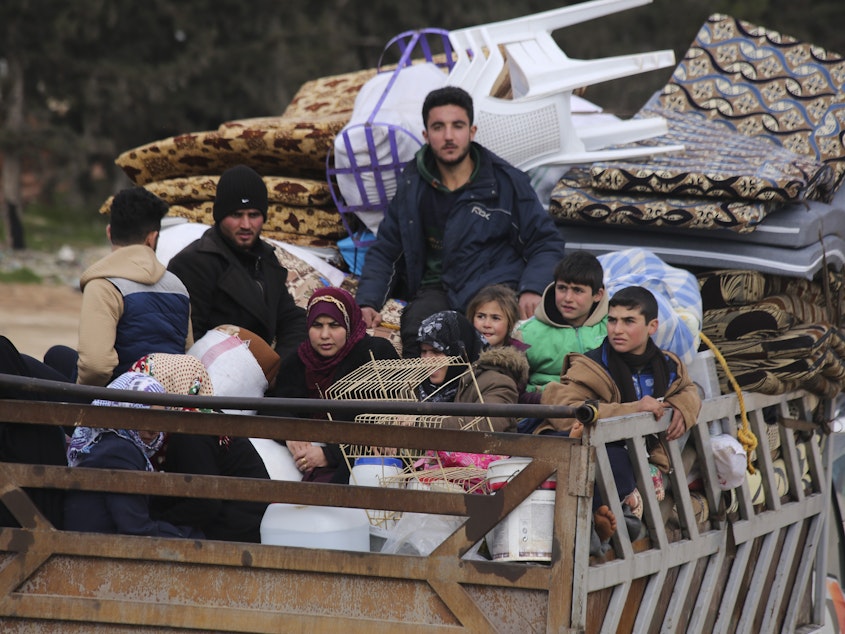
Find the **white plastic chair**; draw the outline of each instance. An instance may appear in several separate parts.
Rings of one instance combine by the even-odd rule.
[[[649,154],[683,150],[683,146],[638,147],[603,149],[612,146],[642,140],[667,133],[666,121],[660,118],[620,121],[580,131],[573,125],[570,106],[572,92],[580,87],[674,65],[674,53],[670,50],[590,60],[578,60],[567,57],[550,35],[555,30],[636,6],[647,4],[652,0],[595,0],[515,19],[450,31],[448,35],[457,58],[448,80],[449,84],[462,87],[473,96],[478,130],[476,140],[521,169],[528,169],[545,164],[570,164],[637,157]],[[507,54],[507,66],[513,94],[512,100],[494,97],[491,92],[506,66],[502,48]]]

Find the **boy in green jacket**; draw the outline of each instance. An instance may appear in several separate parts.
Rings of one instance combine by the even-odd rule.
[[[607,333],[606,329],[608,302],[604,286],[602,265],[595,256],[585,251],[574,251],[558,263],[554,272],[555,281],[547,286],[533,317],[522,323],[517,329],[516,338],[529,346],[526,351],[529,363],[530,374],[526,392],[541,391],[548,382],[559,382],[564,358],[570,352],[585,353],[600,346]]]

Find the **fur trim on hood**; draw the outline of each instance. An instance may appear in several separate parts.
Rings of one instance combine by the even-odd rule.
[[[524,389],[529,377],[529,365],[526,355],[515,347],[506,345],[488,349],[481,353],[475,365],[480,370],[491,370],[499,372],[508,376],[514,380],[520,390]]]

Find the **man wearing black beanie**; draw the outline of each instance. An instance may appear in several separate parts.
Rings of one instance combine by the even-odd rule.
[[[234,324],[258,334],[283,358],[294,350],[306,335],[304,310],[296,305],[286,286],[287,270],[281,266],[272,247],[259,238],[267,217],[268,201],[267,189],[262,177],[247,165],[238,165],[225,171],[219,179],[213,209],[214,225],[197,240],[187,246],[170,260],[168,268],[182,280],[190,295],[192,324],[195,341],[208,331],[222,324]]]

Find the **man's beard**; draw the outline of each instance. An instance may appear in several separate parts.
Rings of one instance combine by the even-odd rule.
[[[235,236],[232,236],[221,230],[219,226],[216,226],[218,233],[225,243],[229,245],[231,249],[237,252],[242,252],[246,253],[252,250],[260,240],[260,231],[253,238],[252,242],[247,245],[237,241]]]
[[[445,159],[437,153],[435,153],[435,157],[436,161],[440,164],[448,167],[452,167],[458,165],[464,161],[469,154],[470,150],[470,146],[467,146],[463,152],[457,157],[453,159]]]

